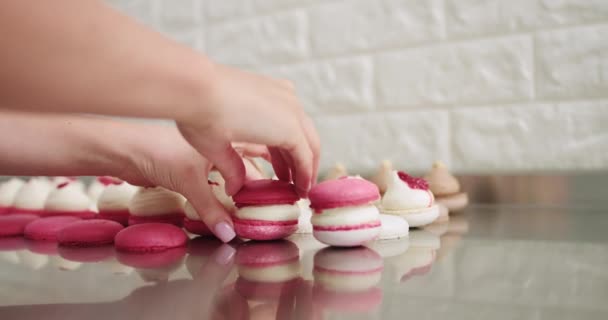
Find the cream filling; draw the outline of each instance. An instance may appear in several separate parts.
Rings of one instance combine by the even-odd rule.
[[[381,279],[382,271],[357,274],[339,274],[315,270],[314,269],[313,274],[315,283],[319,283],[325,288],[336,291],[345,291],[349,292],[358,291],[363,291],[377,285]]]
[[[352,225],[356,225],[376,221],[379,219],[379,211],[375,206],[370,204],[370,205],[359,206],[328,209],[322,211],[322,213],[317,213],[313,214],[311,221],[314,226],[331,226]]]
[[[179,212],[183,212],[185,200],[182,196],[177,193],[168,190],[161,187],[156,187],[154,188],[142,188],[137,191],[129,203],[129,211],[132,215],[139,216],[155,216]]]
[[[293,262],[274,266],[262,267],[250,267],[243,265],[238,265],[238,274],[245,279],[252,281],[273,283],[287,281],[299,277],[301,270],[300,261],[295,261]]]
[[[287,204],[282,204],[280,205],[256,206],[250,206],[238,208],[235,214],[237,218],[242,219],[273,221],[286,221],[297,220],[300,214],[300,207],[296,204],[289,205]]]
[[[82,211],[89,210],[91,205],[91,199],[80,189],[78,185],[69,183],[68,185],[62,188],[56,188],[49,194],[44,207],[46,210],[57,211]]]
[[[23,180],[15,178],[10,179],[10,180],[0,184],[0,206],[5,207],[12,206],[16,196],[19,191],[23,186],[25,184]]]
[[[382,199],[381,204],[382,208],[388,210],[405,210],[429,207],[433,204],[433,194],[428,190],[423,190],[410,188],[408,184],[400,179],[397,172],[395,170],[391,175],[391,176],[387,186],[387,189]]]
[[[97,204],[98,209],[103,211],[122,210],[127,210],[129,205],[130,201],[138,190],[138,188],[125,182],[118,185],[110,185],[105,188],[99,197]]]

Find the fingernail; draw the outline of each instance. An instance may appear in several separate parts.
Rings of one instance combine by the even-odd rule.
[[[219,222],[221,223],[216,224],[214,228],[215,234],[221,240],[226,243],[230,241],[235,238],[236,235],[233,229],[228,223],[224,222]]]
[[[224,244],[219,248],[218,249],[215,259],[216,263],[223,266],[228,265],[231,261],[236,251],[232,246]]]

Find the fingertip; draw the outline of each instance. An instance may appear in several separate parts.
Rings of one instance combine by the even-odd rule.
[[[225,243],[227,243],[234,239],[236,236],[236,234],[233,227],[227,222],[223,221],[216,224],[213,229],[214,234],[222,241]]]
[[[271,156],[271,163],[276,175],[279,179],[285,181],[291,181],[291,174],[286,160],[280,150],[273,148],[269,148],[269,152]]]

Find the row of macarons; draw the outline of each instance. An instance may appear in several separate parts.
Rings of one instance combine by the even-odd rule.
[[[427,177],[430,183],[393,170],[388,162],[384,162],[380,171],[372,180],[376,182],[377,187],[359,177],[352,179],[336,179],[332,177],[312,189],[310,201],[298,197],[291,184],[273,180],[262,179],[251,181],[233,199],[224,193],[223,180],[217,172],[212,172],[213,191],[229,211],[235,211],[235,229],[240,237],[257,240],[269,240],[283,238],[295,232],[309,233],[315,230],[321,241],[333,245],[350,246],[350,240],[339,239],[345,235],[364,234],[377,238],[381,223],[375,208],[369,202],[380,208],[382,212],[402,217],[412,227],[424,226],[440,218],[440,205],[435,205],[435,198],[431,189],[435,189],[439,199],[448,199],[447,204],[456,204],[457,209],[466,204],[466,194],[459,191],[458,181],[438,162]],[[200,220],[199,216],[181,195],[162,188],[138,188],[112,178],[100,177],[90,186],[89,190],[101,190],[97,204],[100,217],[117,221],[124,225],[146,222],[167,222],[180,226],[184,224],[187,230],[195,234],[210,235],[210,231]],[[34,213],[42,216],[65,215],[75,215],[84,218],[96,217],[95,202],[84,191],[84,187],[80,181],[68,178],[32,178],[26,183],[14,178],[0,187],[0,210],[17,213]],[[309,206],[324,214],[313,216]]]
[[[60,215],[65,212],[69,215],[79,215],[85,217],[89,217],[97,212],[107,211],[109,215],[114,214],[120,221],[125,219],[125,211],[129,209],[131,200],[139,189],[145,190],[132,205],[132,211],[136,215],[158,215],[164,213],[163,211],[172,210],[174,205],[178,204],[177,211],[183,211],[185,197],[162,188],[139,188],[112,177],[105,176],[97,177],[87,186],[79,179],[75,177],[60,177],[33,177],[25,181],[19,178],[13,178],[0,184],[0,214],[11,213],[28,213],[40,215]],[[209,178],[217,188],[213,190],[222,203],[229,207],[233,204],[223,190],[223,179],[217,171],[211,171]],[[247,158],[245,162],[248,179],[252,180],[264,178],[260,164],[254,159]]]

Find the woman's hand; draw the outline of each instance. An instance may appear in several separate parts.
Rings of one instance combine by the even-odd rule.
[[[201,99],[200,106],[184,119],[178,119],[177,124],[181,133],[200,153],[204,155],[215,165],[225,178],[227,192],[230,196],[238,191],[244,180],[244,168],[240,158],[231,145],[231,141],[244,141],[268,146],[273,166],[277,175],[280,179],[294,182],[300,194],[304,197],[316,179],[320,145],[318,136],[310,118],[305,114],[299,102],[293,85],[287,81],[269,78],[218,64],[214,64],[208,72],[205,88],[201,90]]]
[[[13,109],[43,112],[86,113],[140,117],[174,119],[185,139],[214,164],[226,179],[227,192],[231,195],[237,192],[245,178],[243,165],[230,143],[237,142],[257,143],[268,147],[277,176],[281,179],[294,181],[299,193],[304,196],[316,178],[319,153],[319,139],[311,121],[304,113],[291,83],[243,71],[211,62],[207,57],[160,34],[151,30],[113,9],[101,1],[77,1],[73,0],[49,1],[22,0],[0,2],[0,36],[5,50],[0,50],[0,104]]]
[[[194,207],[202,220],[220,239],[226,242],[231,240],[235,236],[230,215],[214,195],[208,182],[208,174],[212,164],[184,139],[175,127],[125,122],[106,118],[13,112],[0,110],[0,154],[6,155],[0,158],[0,174],[9,175],[40,175],[57,176],[108,175],[117,177],[136,185],[147,186],[161,186],[184,195]],[[269,159],[268,150],[262,146],[243,143],[235,144],[235,148],[244,155]],[[236,152],[237,161],[243,166],[241,156]],[[251,176],[260,175],[252,172]]]
[[[203,221],[218,238],[225,242],[232,240],[235,234],[230,214],[212,192],[212,186],[208,184],[208,174],[213,165],[182,138],[176,128],[157,126],[141,126],[137,136],[128,149],[134,151],[130,153],[128,164],[116,176],[135,185],[148,186],[161,186],[184,195],[193,206]],[[235,148],[247,156],[269,158],[266,148],[256,145],[241,143]],[[238,152],[235,160],[243,167],[243,160]]]

